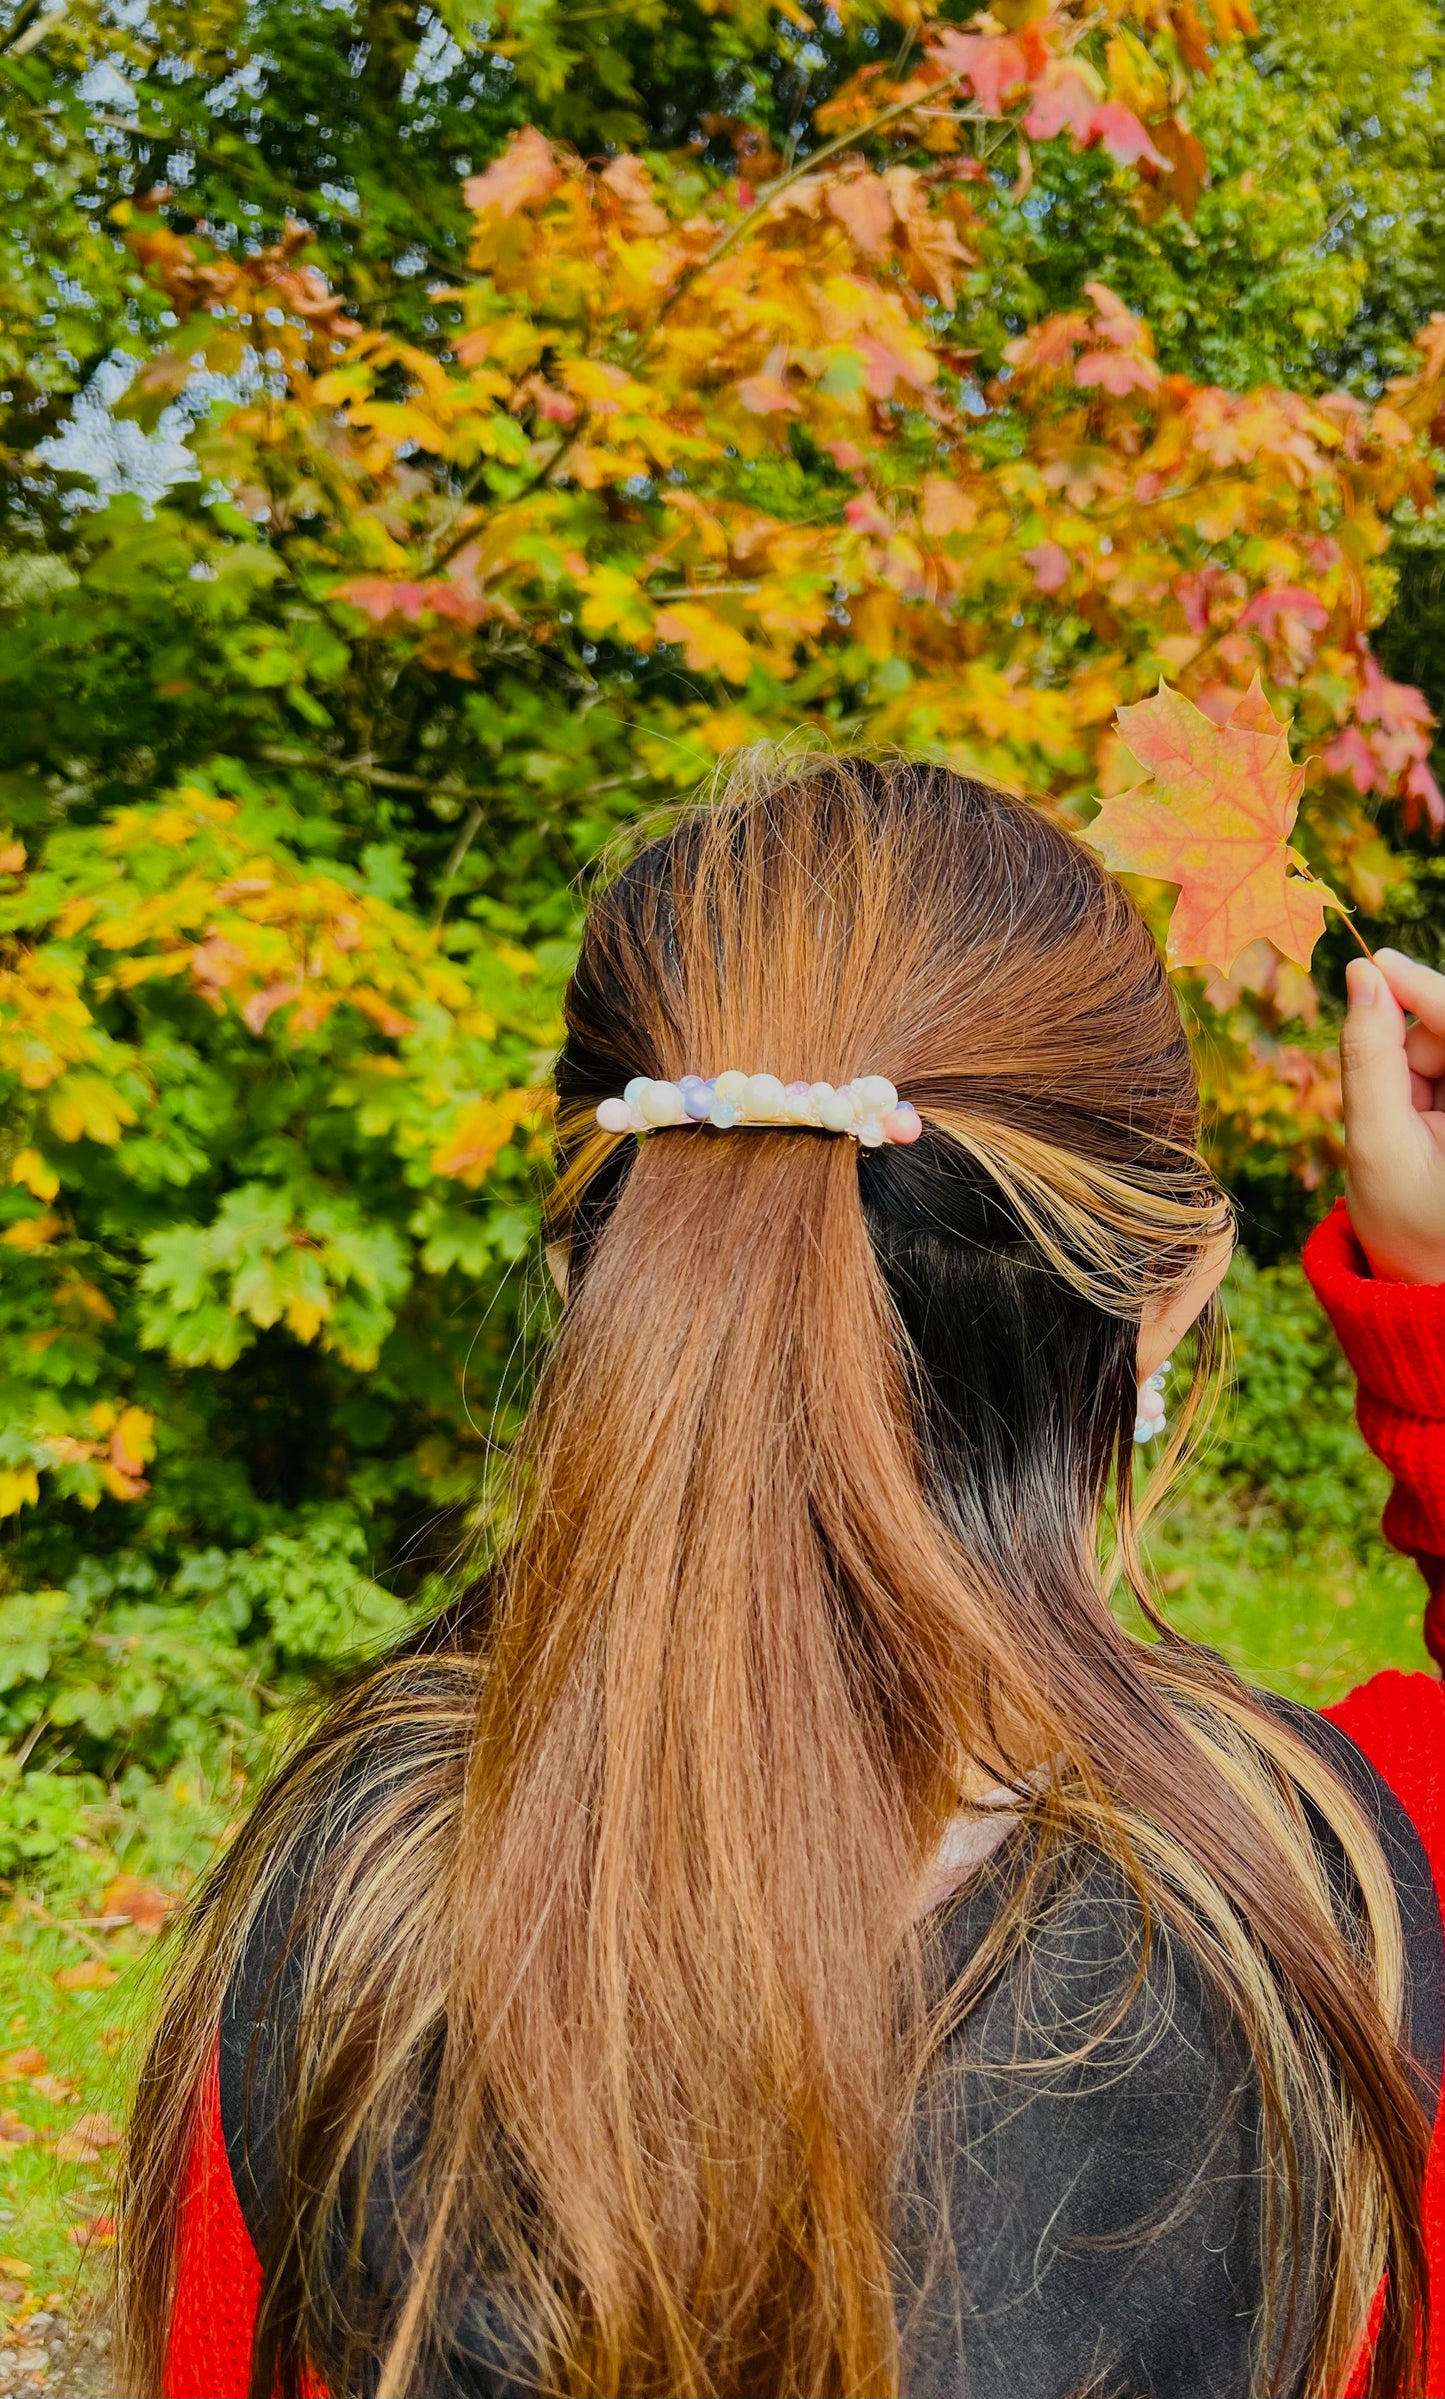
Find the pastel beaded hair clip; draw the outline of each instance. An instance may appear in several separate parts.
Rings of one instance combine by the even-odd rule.
[[[912,1144],[922,1135],[922,1120],[912,1104],[900,1101],[895,1087],[885,1076],[863,1076],[837,1088],[826,1082],[782,1082],[777,1076],[728,1070],[712,1078],[686,1075],[677,1082],[634,1077],[621,1096],[604,1099],[596,1108],[596,1122],[607,1132],[639,1134],[668,1127],[757,1128],[809,1128],[851,1136],[865,1147]]]

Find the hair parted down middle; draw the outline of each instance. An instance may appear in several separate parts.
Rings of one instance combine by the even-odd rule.
[[[195,1911],[140,2098],[123,2235],[123,2330],[132,2388],[153,2388],[182,2155],[225,1986],[249,1923],[318,1818],[350,1819],[374,1784],[364,1837],[332,1844],[307,1916],[306,1987],[253,2390],[298,2391],[308,2361],[333,2390],[424,2393],[457,2278],[482,2269],[539,2389],[598,2399],[880,2399],[902,2387],[892,2223],[900,2156],[942,2042],[1019,1939],[1049,1857],[1077,1842],[1117,1863],[1150,1921],[1175,1927],[1248,2044],[1263,2104],[1265,2305],[1257,2389],[1304,2340],[1309,2390],[1339,2388],[1383,2274],[1389,2276],[1371,2390],[1418,2386],[1424,2121],[1398,2038],[1404,1965],[1394,1896],[1370,1826],[1319,1758],[1215,1660],[1169,1633],[1134,1545],[1132,1462],[1140,1312],[1187,1281],[1229,1216],[1198,1151],[1198,1091],[1176,1001],[1144,921],[1092,855],[1038,811],[941,768],[904,761],[749,756],[715,797],[638,851],[593,902],[568,999],[550,1235],[568,1250],[568,1304],[517,1453],[508,1525],[479,1597],[418,1655],[379,1668],[313,1734],[271,1789]],[[924,1118],[919,1141],[869,1150],[809,1129],[608,1134],[594,1110],[630,1082],[733,1068],[809,1081],[885,1076]],[[958,1799],[1002,1782],[1028,1792],[1033,1859],[964,1982],[940,1989],[926,1892]],[[337,2237],[402,2137],[424,2068],[436,2081],[394,2289],[363,2300]],[[1335,1828],[1361,1893],[1359,1940],[1339,1931],[1303,1802]],[[1158,1637],[1131,1638],[1109,1604],[1110,1573],[1131,1583]]]

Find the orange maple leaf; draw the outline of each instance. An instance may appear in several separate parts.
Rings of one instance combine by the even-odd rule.
[[[1117,725],[1124,744],[1152,779],[1105,801],[1085,837],[1109,866],[1178,885],[1179,895],[1169,928],[1168,957],[1172,966],[1212,966],[1228,977],[1241,951],[1261,937],[1306,969],[1323,926],[1324,908],[1340,904],[1326,884],[1290,871],[1306,864],[1289,843],[1305,773],[1290,760],[1288,729],[1273,716],[1257,677],[1224,724],[1218,726],[1185,696],[1164,684],[1150,700],[1118,710]]]

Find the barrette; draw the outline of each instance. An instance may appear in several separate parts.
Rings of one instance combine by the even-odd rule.
[[[787,1082],[773,1075],[727,1070],[712,1078],[686,1074],[676,1082],[638,1077],[629,1082],[621,1096],[604,1099],[596,1109],[596,1121],[606,1132],[639,1134],[672,1127],[812,1129],[847,1135],[868,1148],[917,1142],[923,1130],[922,1119],[885,1076],[862,1076],[838,1088],[827,1082]]]

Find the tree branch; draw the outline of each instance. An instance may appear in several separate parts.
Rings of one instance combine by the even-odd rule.
[[[333,776],[357,779],[375,787],[450,799],[481,806],[495,797],[495,793],[445,781],[437,782],[407,772],[376,765],[367,757],[342,760],[274,744],[261,744],[254,755],[267,764],[298,768],[313,768]]]

